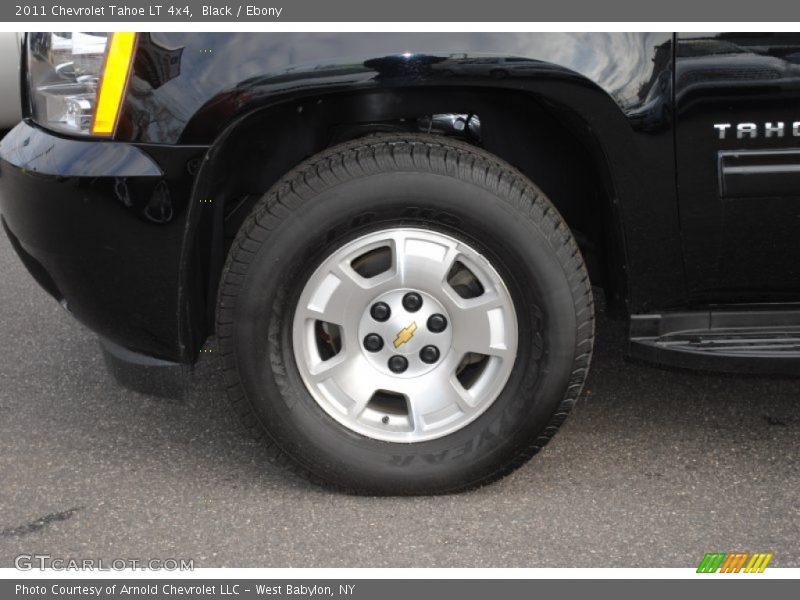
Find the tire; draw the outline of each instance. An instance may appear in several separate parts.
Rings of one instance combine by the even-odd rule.
[[[231,246],[221,280],[217,314],[217,334],[230,400],[250,431],[267,442],[278,461],[310,480],[348,492],[376,495],[440,494],[463,491],[497,480],[526,462],[553,436],[579,397],[590,363],[594,331],[593,297],[585,264],[568,227],[545,195],[517,170],[485,151],[448,138],[427,135],[395,134],[371,136],[339,145],[309,159],[282,178],[256,205]],[[372,399],[365,409],[337,410],[335,401],[345,388],[359,390],[352,397],[363,398],[373,381],[388,381],[380,357],[358,347],[363,341],[353,327],[342,327],[340,356],[358,366],[357,377],[338,375],[336,391],[326,396],[304,357],[314,355],[319,364],[337,350],[329,326],[305,318],[308,297],[331,286],[313,284],[344,251],[382,236],[404,236],[402,260],[432,260],[427,251],[416,257],[407,252],[411,239],[465,252],[469,285],[459,287],[448,278],[441,296],[421,294],[426,308],[480,304],[489,290],[496,296],[498,318],[487,331],[503,340],[484,354],[469,353],[479,368],[476,407],[451,409],[455,416],[434,420],[433,434],[425,428],[429,414],[413,410],[415,394],[435,402],[453,390],[419,384],[407,398],[404,390],[437,372],[440,382],[461,377],[473,363],[461,361],[457,370],[449,374],[443,364],[453,365],[459,355],[453,348],[477,344],[487,321],[453,308],[452,344],[442,346],[442,370],[402,380],[386,399]],[[336,291],[325,301],[344,315],[373,310],[359,295],[336,297]],[[396,281],[401,252],[390,244],[392,267],[376,277]],[[420,322],[417,332],[420,341],[442,339]],[[408,371],[427,368],[415,354],[407,354]],[[385,340],[382,352],[394,352],[401,334]],[[353,266],[373,257],[368,253],[351,262],[333,263]],[[369,330],[373,312],[360,320]],[[364,361],[373,361],[372,371],[363,371]],[[453,385],[462,396],[468,384]],[[490,401],[482,389],[496,389]],[[383,421],[364,421],[382,413]],[[476,326],[455,327],[465,321]]]

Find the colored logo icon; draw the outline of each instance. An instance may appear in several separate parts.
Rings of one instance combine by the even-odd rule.
[[[773,553],[749,553],[745,552],[723,553],[720,552],[716,553],[706,553],[696,571],[698,573],[738,573],[742,572],[747,573],[763,573],[766,568],[773,557]]]
[[[416,322],[412,322],[410,325],[402,329],[398,332],[397,336],[393,342],[395,348],[397,348],[411,340],[417,328]]]

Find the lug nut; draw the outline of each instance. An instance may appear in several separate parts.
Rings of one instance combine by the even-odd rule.
[[[432,364],[436,362],[440,358],[440,353],[437,347],[432,345],[429,345],[422,348],[419,355],[421,360],[425,363]]]
[[[370,313],[373,319],[380,322],[384,322],[390,318],[391,312],[389,305],[384,302],[378,302],[373,304],[370,310]]]
[[[405,294],[402,300],[402,304],[405,309],[410,312],[416,312],[421,308],[422,304],[422,297],[418,293],[410,292]]]
[[[376,352],[380,351],[383,347],[384,343],[382,338],[377,334],[371,333],[366,335],[363,341],[364,346],[368,351],[372,352]]]
[[[390,370],[394,373],[401,373],[405,371],[408,366],[408,361],[404,356],[396,355],[390,358],[388,362],[388,366]]]
[[[437,313],[430,316],[427,321],[427,327],[431,332],[435,333],[439,333],[445,330],[447,326],[447,319],[442,315]]]

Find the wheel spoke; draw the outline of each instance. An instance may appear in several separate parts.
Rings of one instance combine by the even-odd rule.
[[[404,287],[432,290],[437,290],[441,289],[453,264],[460,253],[456,243],[436,240],[430,240],[410,234],[397,234],[395,238],[395,262],[400,281]]]
[[[371,381],[365,381],[363,374],[368,366],[359,352],[354,352],[351,357],[343,352],[328,360],[318,364],[312,373],[312,379],[316,385],[321,386],[337,405],[351,417],[355,418],[363,412],[377,388],[370,385]]]
[[[469,352],[490,356],[497,356],[504,359],[511,357],[515,339],[515,325],[508,306],[498,295],[492,292],[487,292],[477,298],[469,300],[461,300],[460,307],[451,312],[454,327],[453,346],[462,356]]]
[[[333,378],[334,379],[345,377],[350,373],[353,366],[352,361],[348,360],[347,354],[343,351],[328,360],[319,362],[310,368],[310,372],[311,378],[316,384]]]
[[[434,382],[416,387],[414,391],[409,394],[409,403],[414,431],[423,432],[431,428],[469,413],[473,410],[473,402],[467,390],[463,388],[455,377],[437,376]],[[442,375],[448,372],[443,370]]]
[[[354,271],[349,265],[337,264],[320,280],[317,286],[310,295],[304,307],[298,308],[304,318],[324,321],[344,327],[356,321],[373,294],[372,289],[367,280]]]

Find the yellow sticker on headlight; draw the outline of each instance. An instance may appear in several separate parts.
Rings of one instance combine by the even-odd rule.
[[[103,71],[101,75],[97,102],[92,129],[92,133],[96,135],[111,135],[115,130],[119,114],[120,107],[127,83],[136,40],[136,32],[114,32],[111,36],[107,52]]]

